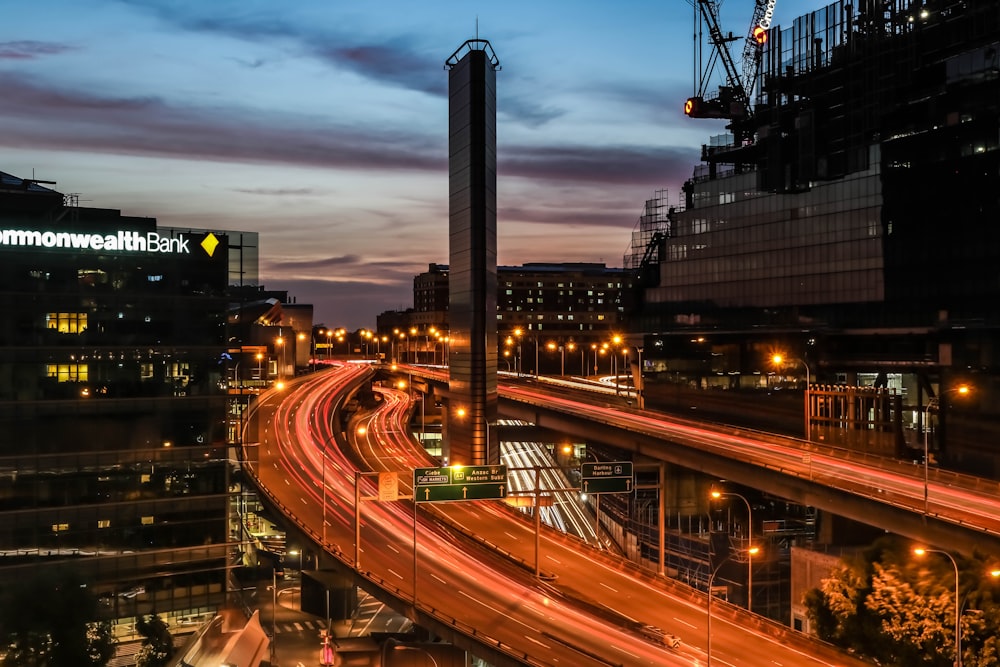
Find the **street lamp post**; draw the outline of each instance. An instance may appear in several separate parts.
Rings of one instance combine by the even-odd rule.
[[[279,330],[279,336],[275,340],[275,344],[280,347],[281,351],[280,359],[281,361],[281,367],[278,374],[279,379],[283,376],[285,368],[285,352],[284,339]]]
[[[431,661],[433,667],[439,667],[437,661],[431,653],[425,649],[417,646],[410,646],[401,644],[397,644],[393,646],[393,651],[416,651],[424,653]]]
[[[708,581],[707,616],[707,635],[706,658],[706,666],[711,667],[711,623],[712,619],[711,608],[711,604],[713,596],[713,583],[716,575],[723,565],[732,558],[732,553],[719,563],[711,572]],[[755,546],[747,550],[748,558],[760,551]]]
[[[565,376],[565,345],[559,345],[555,342],[551,342],[547,344],[547,349],[551,351],[559,351],[561,355],[561,369],[560,376]]]
[[[740,494],[732,492],[727,492],[711,491],[712,498],[717,499],[724,497],[736,497],[741,499],[746,505],[748,512],[748,531],[747,529],[748,545],[747,552],[748,556],[747,610],[752,613],[752,560],[751,556],[753,548],[752,543],[753,524],[752,519],[752,508],[747,498]]]
[[[802,364],[806,372],[806,387],[804,397],[805,405],[804,409],[805,417],[805,431],[806,440],[811,440],[811,413],[809,401],[810,395],[811,377],[809,365],[803,359],[797,358],[792,358],[787,360],[797,362]],[[773,364],[779,365],[787,359],[780,354],[775,354],[772,358]]]
[[[918,548],[913,550],[917,556],[922,556],[928,553],[938,553],[947,557],[954,568],[955,576],[955,658],[954,663],[955,667],[962,667],[961,642],[961,625],[960,621],[961,617],[959,581],[959,569],[955,559],[948,551],[926,548]]]
[[[940,399],[937,397],[930,397],[924,411],[924,459],[923,463],[924,473],[924,513],[926,516],[929,512],[929,452],[930,412],[932,408],[940,409]],[[964,384],[942,392],[942,395],[953,392],[962,395],[968,394],[970,390],[968,386]]]
[[[566,344],[568,351],[573,352],[579,347],[581,356],[581,376],[585,376],[585,351],[582,345],[578,346],[575,342],[571,341]]]
[[[322,518],[322,540],[325,549],[327,542],[326,532],[327,523],[327,486],[326,482],[327,456],[326,448],[331,442],[335,440],[336,434],[326,438],[318,447],[322,458],[322,509],[323,513]]]
[[[930,410],[938,405],[938,399],[935,397],[931,397],[926,406],[924,412],[924,458],[923,462],[924,474],[924,514],[927,515],[929,511],[929,420]]]

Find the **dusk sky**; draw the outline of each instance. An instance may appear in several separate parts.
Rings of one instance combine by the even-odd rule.
[[[81,205],[121,209],[125,215],[156,217],[160,225],[260,232],[262,284],[315,305],[315,322],[352,329],[374,326],[378,312],[412,307],[412,278],[433,263],[448,263],[447,74],[442,64],[468,38],[489,39],[501,63],[498,79],[498,263],[601,262],[619,268],[644,202],[662,188],[674,204],[708,137],[725,131],[719,121],[691,120],[682,115],[683,101],[692,93],[693,9],[687,0],[628,1],[510,0],[495,2],[299,0],[295,2],[244,0],[0,0],[0,171],[54,182],[61,193],[79,193]],[[723,4],[722,30],[745,35],[753,9],[752,0],[731,0]],[[788,27],[794,18],[829,3],[814,0],[777,1],[774,22]]]

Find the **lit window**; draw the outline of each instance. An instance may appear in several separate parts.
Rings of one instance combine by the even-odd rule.
[[[141,517],[141,524],[144,525],[153,525],[154,521],[154,517],[150,515],[145,516]]]
[[[87,313],[46,313],[46,328],[57,331],[62,334],[79,334],[84,332],[87,327]]]
[[[89,378],[89,370],[87,364],[48,364],[46,367],[46,377],[53,378],[58,382],[86,382]]]
[[[100,528],[110,528],[111,523],[110,520],[106,519],[100,519],[97,523],[97,527]]]

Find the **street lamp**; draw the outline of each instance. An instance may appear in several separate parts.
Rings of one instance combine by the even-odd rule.
[[[731,559],[736,552],[725,557],[711,572],[708,581],[707,616],[707,634],[706,663],[707,667],[711,667],[711,623],[712,619],[711,608],[711,604],[713,596],[713,583],[716,575],[723,565]],[[747,550],[748,560],[752,555],[756,555],[760,550],[756,547],[751,547]]]
[[[515,370],[517,377],[521,376],[523,369],[523,359],[521,343],[523,332],[521,328],[515,328],[512,333],[513,337],[507,337],[507,345],[512,345],[516,339]]]
[[[279,378],[283,375],[285,368],[285,351],[284,340],[283,336],[279,332],[279,336],[275,340],[276,345],[281,348],[281,367],[278,374]]]
[[[431,653],[422,647],[399,644],[395,644],[393,647],[393,651],[416,651],[424,653],[431,660],[433,667],[439,667],[437,661]]]
[[[299,572],[300,580],[301,582],[302,564],[302,560],[303,556],[302,554],[302,550],[291,550],[287,552],[289,556],[298,556],[299,566]]]
[[[809,396],[811,381],[810,369],[807,363],[803,359],[795,358],[786,359],[783,355],[779,354],[772,355],[772,361],[776,366],[780,366],[784,361],[797,362],[802,364],[806,372],[806,388],[804,396],[805,406],[805,431],[806,440],[811,440],[811,414],[809,400]]]
[[[550,351],[554,351],[558,350],[561,355],[561,369],[560,376],[565,376],[565,346],[556,344],[555,342],[549,342],[546,347]]]
[[[924,514],[927,515],[929,511],[929,443],[930,421],[929,423],[930,412],[932,408],[939,408],[939,397],[930,397],[924,411],[924,499]],[[942,395],[953,392],[963,396],[969,394],[970,388],[965,384],[943,391]]]
[[[918,547],[913,549],[913,553],[921,557],[928,553],[938,553],[947,557],[950,561],[954,568],[955,576],[955,658],[954,663],[955,667],[962,667],[961,642],[961,628],[960,619],[961,617],[959,583],[959,569],[956,560],[948,551]]]
[[[752,514],[752,508],[747,498],[740,494],[732,492],[721,492],[713,490],[710,495],[714,499],[718,499],[724,497],[736,497],[741,499],[746,505],[748,512],[748,528],[747,532],[748,544],[748,552],[747,606],[747,610],[752,613],[752,558],[749,557],[752,552],[752,533],[753,529]]]
[[[566,344],[568,351],[573,352],[579,347],[581,356],[581,376],[586,376],[585,365],[585,348],[581,345],[578,346],[575,342],[571,341]]]

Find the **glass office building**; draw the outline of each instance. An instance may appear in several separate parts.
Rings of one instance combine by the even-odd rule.
[[[78,207],[70,198],[35,182],[0,173],[0,295],[6,311],[0,322],[0,582],[44,576],[48,568],[74,568],[93,584],[108,618],[129,625],[136,615],[156,612],[170,618],[214,611],[226,600],[226,577],[234,547],[228,522],[230,496],[227,451],[227,296],[230,286],[256,277],[256,234],[159,227],[154,219],[124,216],[117,210]]]
[[[1000,174],[1000,6],[996,3],[842,0],[768,32],[752,117],[731,122],[732,133],[703,146],[702,161],[683,189],[683,200],[666,215],[641,222],[626,264],[644,276],[643,306],[630,325],[645,334],[647,357],[674,369],[697,359],[705,382],[757,387],[773,369],[768,360],[777,349],[810,363],[813,381],[858,385],[895,383],[910,411],[904,422],[917,422],[929,399],[968,379],[978,387],[975,410],[989,411],[1000,361],[1000,241],[998,184]],[[994,467],[995,453],[976,446],[964,453],[964,468]]]

